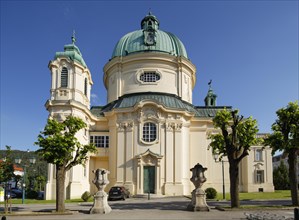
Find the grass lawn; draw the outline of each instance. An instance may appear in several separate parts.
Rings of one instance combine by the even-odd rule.
[[[260,200],[265,199],[263,200],[274,199],[291,199],[291,195],[290,190],[278,190],[274,192],[263,192],[245,193],[239,193],[240,199],[241,200]],[[223,198],[223,194],[220,192],[218,192],[217,195],[217,200],[222,200]],[[228,193],[226,193],[226,200],[230,200],[230,194]]]

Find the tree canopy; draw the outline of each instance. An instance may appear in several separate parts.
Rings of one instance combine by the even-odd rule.
[[[212,148],[213,153],[216,153],[220,155],[220,157],[225,156],[229,156],[238,162],[242,160],[246,156],[247,156],[251,146],[258,144],[260,140],[256,136],[258,130],[257,125],[257,121],[251,117],[244,119],[243,116],[238,115],[238,110],[229,111],[225,109],[224,110],[218,111],[214,119],[213,118],[214,127],[220,129],[222,133],[213,134],[208,138],[212,139],[210,145]]]
[[[15,175],[14,174],[14,170],[13,163],[11,155],[11,148],[10,146],[6,146],[6,150],[5,157],[0,163],[0,183],[5,182],[11,181]]]
[[[86,127],[86,123],[82,119],[72,116],[68,116],[64,122],[60,122],[55,119],[49,119],[43,131],[38,135],[38,141],[34,144],[39,145],[40,149],[37,150],[38,154],[42,156],[48,163],[54,164],[58,166],[64,166],[68,170],[72,167],[79,164],[83,164],[87,158],[87,152],[96,152],[95,145],[91,144],[82,145],[75,136],[78,131]]]
[[[284,151],[284,153],[288,153],[292,150],[296,149],[297,151],[299,148],[299,109],[298,102],[290,102],[287,106],[276,111],[277,117],[276,121],[272,126],[273,133],[265,139],[265,144],[271,146],[273,150],[274,154],[277,150]]]

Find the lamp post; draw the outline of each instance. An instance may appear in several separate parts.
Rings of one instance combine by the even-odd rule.
[[[26,176],[26,164],[25,164],[22,166],[21,164],[22,160],[21,158],[16,158],[15,161],[15,163],[21,165],[22,167],[24,172],[23,176],[22,191],[22,204],[24,204],[25,198],[26,189],[25,191],[26,184],[25,186]],[[29,158],[29,160],[30,164],[35,164],[36,159],[33,157],[34,158]]]
[[[222,164],[222,180],[223,196],[223,200],[227,199],[225,197],[225,187],[224,172],[224,162],[228,162],[229,161],[224,161],[222,158],[221,161],[218,161],[219,154],[218,153],[214,153],[213,156],[216,163],[217,163],[221,162]]]

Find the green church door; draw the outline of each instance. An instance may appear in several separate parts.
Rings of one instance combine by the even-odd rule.
[[[144,166],[144,180],[143,185],[144,193],[149,193],[147,192],[154,193],[155,193],[155,166]]]

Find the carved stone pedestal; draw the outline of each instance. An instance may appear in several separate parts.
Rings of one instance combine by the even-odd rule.
[[[98,190],[98,191],[94,196],[94,202],[93,206],[90,210],[90,214],[107,214],[111,212],[111,208],[108,203],[108,196],[106,192],[104,190],[105,186],[109,183],[107,176],[109,173],[109,171],[104,169],[100,169],[102,168],[95,170],[93,170],[93,173],[95,173],[95,178],[93,181],[93,182],[96,186]]]
[[[93,206],[90,210],[90,214],[107,214],[111,212],[111,208],[108,203],[107,198],[108,200],[108,196],[106,192],[102,191],[98,191],[94,196],[94,202]]]
[[[206,194],[204,190],[200,188],[198,188],[192,191],[192,199],[190,204],[188,205],[187,210],[192,211],[210,211],[210,209],[206,202]]]
[[[192,176],[190,179],[190,181],[194,184],[195,188],[192,192],[192,198],[191,203],[187,206],[187,210],[192,211],[209,211],[210,209],[207,204],[206,201],[206,194],[204,190],[202,189],[201,188],[203,184],[207,180],[205,176],[204,177],[204,172],[208,169],[197,163],[194,167],[189,170],[192,172]]]

